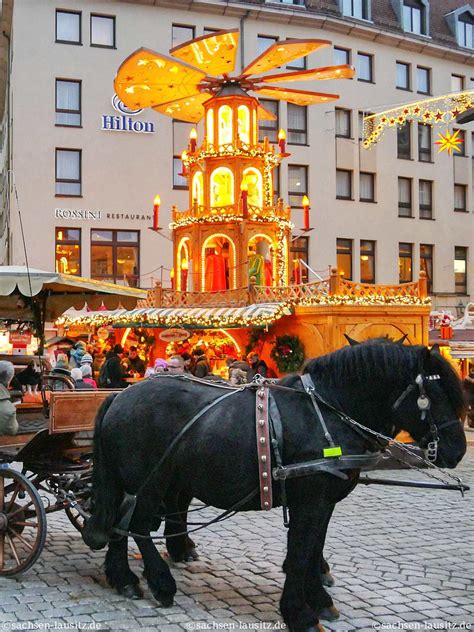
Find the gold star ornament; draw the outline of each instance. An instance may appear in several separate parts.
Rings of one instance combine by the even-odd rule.
[[[452,155],[455,151],[461,153],[461,146],[463,142],[463,139],[459,137],[460,130],[456,130],[453,134],[448,131],[444,134],[440,133],[438,135],[438,139],[435,144],[439,145],[438,153],[442,153],[443,151],[447,151],[448,155]]]

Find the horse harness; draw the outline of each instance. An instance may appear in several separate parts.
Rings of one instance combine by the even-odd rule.
[[[114,530],[117,534],[148,538],[127,531],[136,505],[138,495],[155,476],[180,440],[202,416],[221,402],[239,392],[249,389],[256,389],[256,428],[259,486],[221,515],[200,527],[204,527],[230,516],[259,493],[261,510],[268,511],[273,508],[272,478],[280,483],[280,496],[285,527],[289,526],[288,511],[286,497],[286,479],[322,473],[330,474],[344,480],[350,479],[344,471],[375,466],[380,459],[382,450],[387,447],[389,438],[367,428],[324,400],[318,393],[310,374],[304,374],[300,376],[304,391],[279,384],[274,380],[265,378],[257,374],[251,383],[236,387],[220,381],[213,382],[187,375],[177,374],[169,377],[196,382],[216,388],[226,389],[225,393],[208,404],[186,422],[174,438],[150,474],[134,495],[128,497],[121,520]],[[316,416],[329,446],[323,449],[323,458],[286,465],[282,463],[283,441],[283,427],[280,413],[273,393],[274,389],[304,394],[310,397]],[[341,447],[336,445],[327,427],[320,404],[336,414],[367,442],[372,444],[372,451],[361,454],[343,455]],[[408,385],[392,406],[392,410],[396,410],[407,396],[418,386],[420,394],[417,403],[423,421],[428,418],[432,440],[427,445],[428,460],[436,461],[439,430],[458,421],[453,420],[436,427],[430,410],[431,403],[424,389],[424,379],[433,380],[441,379],[439,375],[424,376],[420,373],[413,384]],[[166,537],[176,537],[183,534],[172,534]],[[273,454],[275,467],[271,467]],[[160,379],[160,375],[150,379]]]

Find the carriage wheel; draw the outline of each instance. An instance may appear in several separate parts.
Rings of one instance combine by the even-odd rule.
[[[36,561],[40,555],[44,545],[47,531],[45,510],[38,492],[31,482],[21,474],[8,468],[0,468],[0,576],[14,576],[28,570]]]

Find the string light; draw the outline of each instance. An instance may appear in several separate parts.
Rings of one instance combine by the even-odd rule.
[[[375,114],[368,116],[364,118],[364,136],[363,145],[366,150],[378,141],[386,128],[404,125],[408,121],[418,121],[426,124],[435,125],[439,124],[445,125],[455,119],[461,114],[474,106],[474,90],[461,91],[463,92],[454,93],[410,103]]]

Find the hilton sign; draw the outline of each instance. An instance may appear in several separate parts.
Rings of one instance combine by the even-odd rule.
[[[149,134],[155,132],[154,122],[134,120],[133,117],[141,113],[144,109],[133,110],[129,108],[114,94],[112,98],[112,105],[119,115],[107,115],[103,114],[101,118],[101,130],[107,131],[142,133]]]

